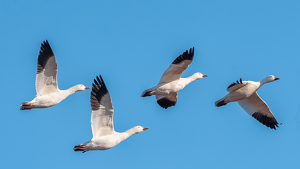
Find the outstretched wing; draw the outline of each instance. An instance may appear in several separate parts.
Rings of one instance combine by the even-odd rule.
[[[107,135],[113,134],[114,130],[113,121],[113,108],[110,95],[103,80],[101,76],[99,77],[95,77],[93,85],[90,99],[92,111],[91,120],[91,125],[92,129],[93,137],[97,137]]]
[[[245,99],[238,101],[238,103],[249,115],[253,117],[261,123],[272,129],[275,129],[275,131],[277,126],[278,128],[278,123],[270,110],[268,106],[259,96],[256,92],[249,97]]]
[[[160,83],[167,83],[175,80],[179,80],[183,71],[187,68],[192,61],[194,56],[194,47],[192,48],[190,48],[189,53],[187,49],[183,54],[182,54],[175,59],[169,67],[163,74],[159,82]]]
[[[235,82],[228,86],[227,91],[229,92],[234,91],[246,85],[248,83],[244,81],[242,81],[241,77],[240,80]]]
[[[47,40],[41,44],[41,46],[38,58],[37,65],[36,85],[36,90],[37,96],[41,96],[42,95],[47,94],[58,91],[57,78],[57,65],[55,57],[53,52]]]

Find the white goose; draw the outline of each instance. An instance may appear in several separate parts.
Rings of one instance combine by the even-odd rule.
[[[215,106],[219,107],[222,106],[226,105],[228,103],[237,101],[240,106],[251,116],[253,117],[266,126],[276,130],[276,127],[278,127],[278,123],[270,110],[268,106],[259,96],[256,91],[264,84],[267,83],[272,82],[279,79],[279,78],[272,75],[271,75],[269,76],[268,76],[262,80],[257,82],[251,81],[242,81],[241,79],[235,83],[231,84],[226,90],[230,93],[226,95],[226,96],[219,100],[215,102]]]
[[[136,126],[122,133],[116,132],[113,125],[113,108],[110,95],[103,80],[100,75],[100,80],[98,76],[94,81],[90,99],[92,111],[91,120],[91,125],[93,137],[90,141],[80,144],[79,144],[74,147],[74,151],[81,151],[85,152],[91,150],[106,150],[111,148],[115,146],[129,137],[134,134],[137,134],[144,131],[148,129],[147,127]]]
[[[157,103],[163,108],[167,109],[168,107],[175,106],[177,101],[177,92],[181,90],[187,85],[195,80],[203,78],[208,76],[201,73],[195,73],[191,76],[186,78],[181,78],[181,75],[183,72],[189,65],[192,61],[194,56],[194,47],[189,49],[189,53],[187,49],[182,55],[181,55],[176,58],[162,76],[158,84],[155,86],[151,88],[146,90],[142,93],[141,97],[151,96],[152,95],[156,95]]]
[[[36,91],[37,95],[32,101],[23,102],[20,107],[21,110],[29,110],[35,108],[45,108],[53,106],[57,104],[63,100],[70,95],[78,91],[84,91],[90,88],[80,84],[70,88],[66,90],[59,90],[57,83],[57,65],[55,57],[53,52],[47,40],[41,45],[37,63],[36,87]]]

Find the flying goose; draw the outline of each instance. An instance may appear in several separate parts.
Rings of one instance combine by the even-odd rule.
[[[253,117],[261,123],[272,129],[276,129],[277,126],[278,128],[278,123],[270,110],[268,106],[259,96],[256,91],[264,84],[267,83],[280,79],[280,78],[271,75],[269,76],[268,76],[262,80],[257,82],[251,81],[242,81],[242,79],[241,79],[235,83],[231,84],[227,89],[228,93],[229,92],[226,96],[219,100],[215,102],[215,106],[219,107],[222,106],[226,105],[228,103],[237,101],[240,106],[251,116]]]
[[[59,90],[57,83],[57,65],[55,57],[53,52],[47,40],[41,44],[41,46],[37,63],[36,87],[36,91],[37,95],[32,101],[23,102],[20,107],[20,110],[29,110],[35,108],[45,108],[53,106],[59,103],[66,98],[77,91],[84,91],[90,88],[80,84],[72,87],[66,90]]]
[[[148,127],[136,126],[124,132],[120,133],[114,130],[113,119],[113,112],[114,112],[112,104],[110,95],[103,80],[101,76],[94,79],[93,85],[90,99],[92,111],[91,118],[91,125],[93,137],[90,141],[80,144],[79,144],[74,147],[74,151],[81,151],[85,152],[91,150],[106,150],[112,148],[132,135],[140,133],[148,129]]]
[[[146,90],[142,93],[141,97],[145,97],[153,95],[156,95],[157,103],[163,108],[167,109],[168,107],[175,106],[177,101],[177,92],[181,90],[187,85],[195,80],[203,78],[208,76],[201,73],[195,73],[191,76],[186,78],[181,78],[181,75],[183,72],[189,65],[192,61],[194,56],[194,47],[189,49],[189,53],[187,49],[183,54],[182,54],[176,58],[162,76],[158,84],[155,86],[151,88]]]

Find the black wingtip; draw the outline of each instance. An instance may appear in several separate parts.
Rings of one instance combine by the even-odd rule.
[[[191,60],[192,62],[194,55],[194,47],[192,48],[190,48],[189,51],[187,50],[182,54],[175,59],[172,63],[173,64],[178,64],[185,60]]]
[[[254,112],[256,113],[252,114],[252,118],[253,117],[261,123],[266,126],[272,129],[276,130],[276,127],[279,128],[279,126],[277,126],[282,124],[283,123],[279,124],[278,125],[277,119],[276,121],[275,117],[269,117],[258,112]]]
[[[99,103],[100,103],[102,97],[108,93],[107,87],[106,86],[101,76],[101,75],[97,76],[96,77],[94,80],[94,83],[92,83],[91,97],[90,98],[92,110],[98,110],[100,105]]]
[[[94,83],[92,84],[94,89],[94,86],[98,86],[98,90],[97,88],[98,91],[101,87],[102,91],[106,91],[105,90],[107,91],[107,89],[103,79],[101,75],[97,76],[96,77],[94,80]]]
[[[54,54],[50,46],[50,45],[47,40],[45,41],[42,42],[44,43],[41,43],[40,49],[38,57],[38,61],[37,62],[38,64],[37,69],[37,73],[38,73],[42,72],[45,67],[45,65],[46,65],[49,58],[53,56],[54,56]]]
[[[43,41],[42,45],[49,45],[49,43],[47,39],[44,41]]]
[[[47,49],[50,48],[51,50],[52,52],[52,50],[48,41],[49,40],[45,40],[45,42],[44,40],[42,44],[41,42],[41,51],[43,47],[43,49]]]
[[[176,102],[174,101],[169,100],[165,98],[163,98],[158,100],[157,101],[157,102],[162,108],[167,109],[168,108],[176,105]]]
[[[242,81],[241,77],[240,80],[241,81],[238,81],[234,82],[227,87],[227,89],[228,89],[233,86],[237,84],[243,84]]]
[[[192,48],[190,48],[190,52],[193,56],[194,54],[194,47]]]

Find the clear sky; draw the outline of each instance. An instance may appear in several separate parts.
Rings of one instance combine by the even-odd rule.
[[[136,168],[140,169],[167,168],[244,169],[287,168],[292,169],[300,167],[300,131],[299,98],[300,73],[299,69],[300,39],[300,2],[296,0],[277,1],[277,0],[228,1],[222,0],[157,0],[95,1],[25,0],[0,0],[0,41],[1,97],[0,142],[2,149],[0,164],[1,168],[28,168],[32,169],[75,168]],[[35,83],[37,57],[41,43],[47,38],[55,54],[58,66],[58,84],[60,89],[66,89],[79,83],[91,87],[94,78],[101,74],[113,99],[115,131],[122,132],[136,125],[150,127],[147,131],[132,136],[112,149],[104,151],[74,152],[73,147],[92,138],[90,119],[91,112],[90,101],[90,90],[75,93],[54,107],[27,111],[19,111],[22,102],[31,100],[36,96]],[[279,81],[268,83],[258,90],[258,94],[266,101],[281,126],[276,131],[266,127],[247,114],[237,103],[231,103],[223,107],[215,107],[214,102],[227,94],[226,88],[233,82],[239,79],[258,81],[269,75],[280,77]],[[191,47],[195,47],[194,60],[182,76],[187,77],[196,72],[207,73],[208,77],[191,83],[178,93],[177,105],[166,110],[158,106],[154,96],[145,98],[139,97],[144,90],[157,84],[161,76],[176,57]]]

